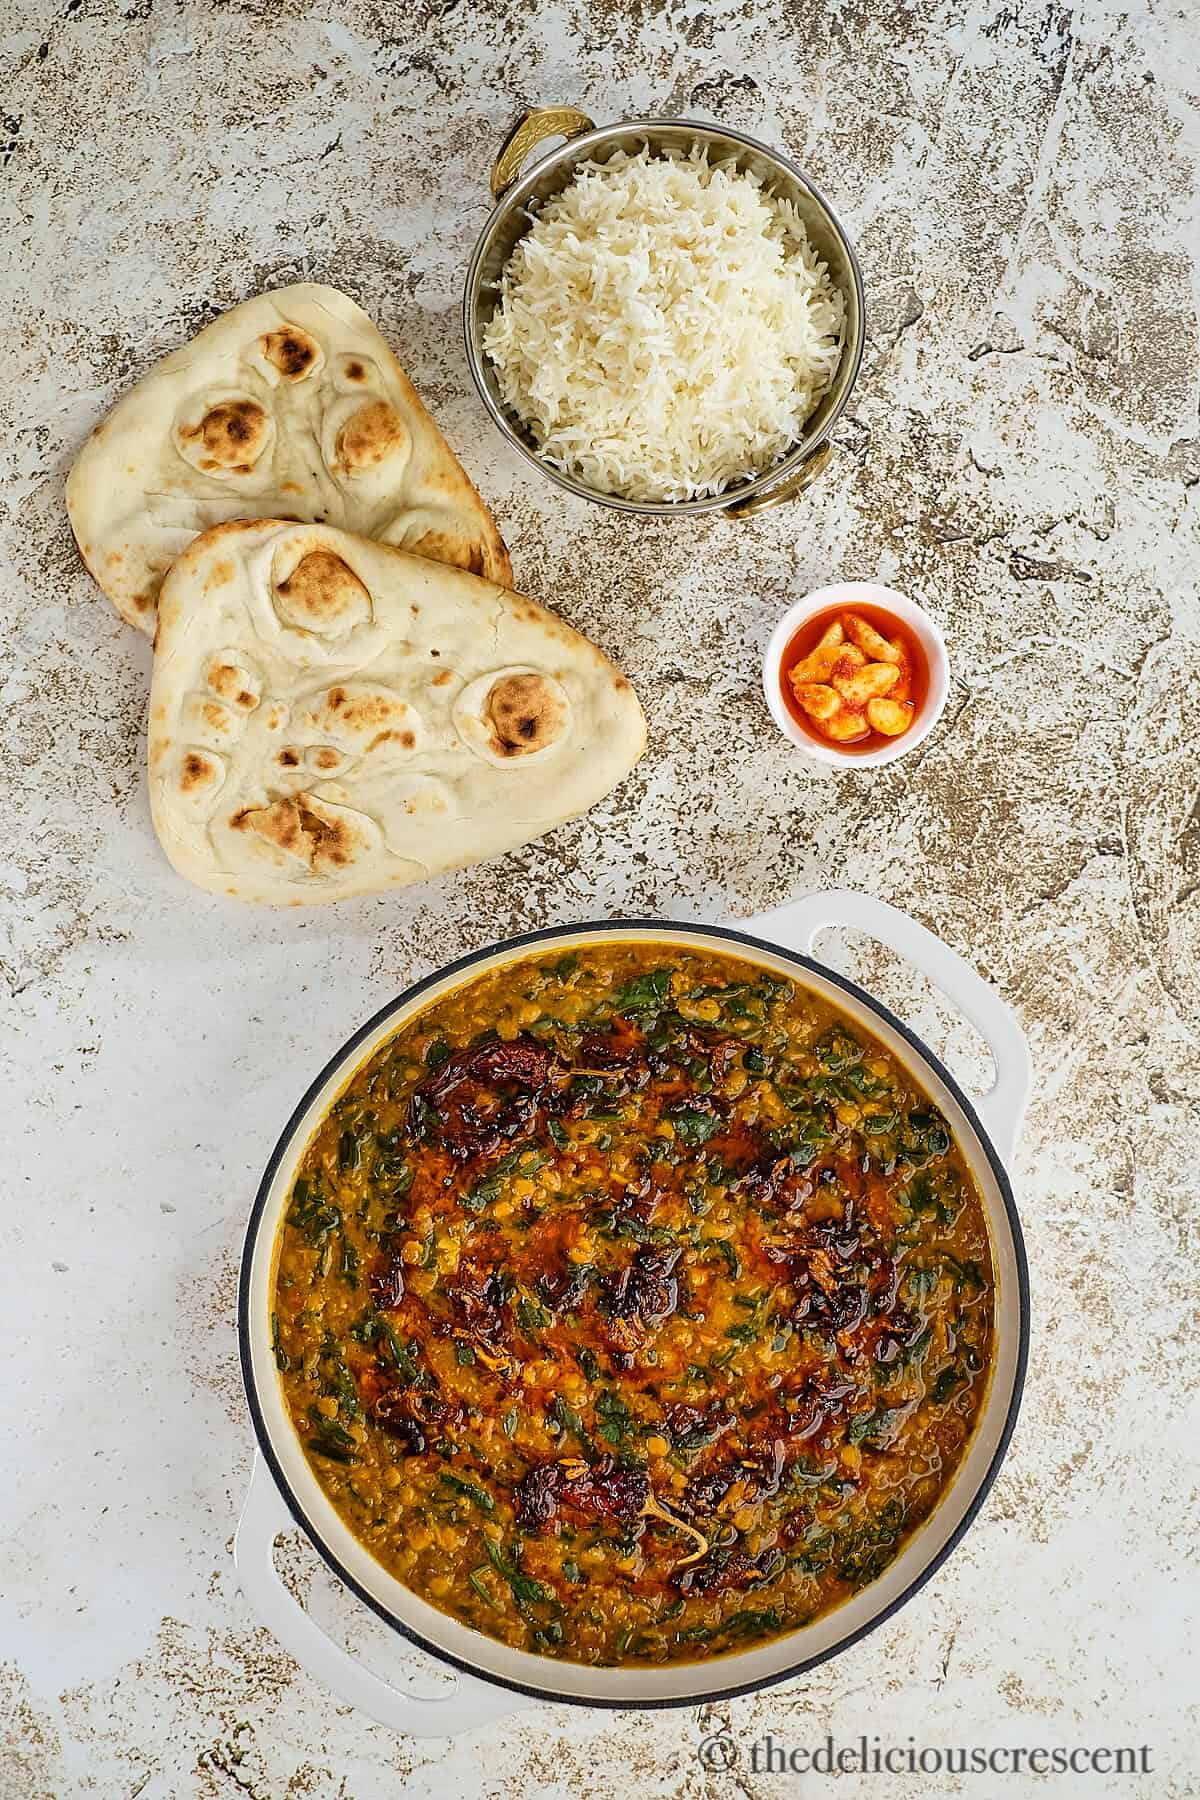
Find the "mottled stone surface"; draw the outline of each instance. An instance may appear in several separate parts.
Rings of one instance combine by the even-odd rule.
[[[1200,819],[1194,733],[1198,660],[1195,192],[1195,5],[788,3],[784,6],[460,0],[193,3],[14,0],[3,55],[3,653],[5,1201],[0,1216],[0,1312],[5,1328],[0,1794],[7,1800],[78,1797],[680,1794],[826,1792],[790,1776],[702,1775],[694,1750],[726,1718],[737,1735],[993,1744],[1149,1743],[1158,1774],[1132,1782],[1067,1777],[1049,1791],[1172,1798],[1197,1792],[1194,1693],[1197,1102],[1200,1097]],[[833,1664],[760,1698],[660,1716],[535,1712],[448,1745],[405,1741],[336,1707],[256,1627],[233,1582],[227,1547],[251,1459],[232,1331],[236,1266],[249,1197],[282,1119],[327,1051],[410,977],[467,948],[547,920],[703,906],[743,914],[833,881],[894,898],[971,956],[1019,1008],[1035,1050],[1037,1086],[1016,1168],[1036,1296],[1030,1385],[1012,1456],[966,1544],[902,1615]],[[185,888],[160,856],[149,825],[141,761],[149,649],[108,610],[78,563],[62,509],[62,478],[82,437],[129,380],[231,301],[300,276],[344,285],[378,317],[498,514],[522,584],[601,641],[637,680],[653,727],[646,761],[607,806],[516,856],[413,892],[304,916],[242,910]],[[754,524],[639,525],[568,500],[502,450],[469,389],[457,322],[460,275],[486,211],[487,152],[521,101],[572,99],[603,120],[655,108],[715,117],[788,147],[844,209],[867,272],[872,342],[833,470],[819,492]],[[955,664],[951,706],[928,745],[893,770],[826,780],[806,773],[774,733],[757,688],[760,649],[787,599],[834,576],[878,574],[920,597],[946,625]],[[833,944],[972,1075],[977,1046],[888,958]],[[293,1577],[353,1645],[387,1662],[387,1638],[295,1547]],[[1038,1782],[839,1780],[838,1794],[1038,1793]]]

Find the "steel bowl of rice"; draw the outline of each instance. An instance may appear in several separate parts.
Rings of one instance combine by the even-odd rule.
[[[743,520],[791,498],[817,477],[831,459],[830,433],[850,398],[864,350],[864,300],[861,274],[853,246],[828,201],[792,161],[740,132],[683,119],[639,119],[601,129],[572,107],[525,112],[502,145],[492,172],[493,209],[471,259],[463,302],[468,363],[484,405],[507,440],[544,474],[571,493],[626,512],[660,516],[718,510]],[[539,148],[554,136],[567,141],[546,152]]]

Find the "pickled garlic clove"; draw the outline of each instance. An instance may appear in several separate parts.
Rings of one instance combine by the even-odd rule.
[[[886,695],[899,682],[900,669],[894,664],[875,662],[868,664],[856,673],[846,677],[834,673],[833,684],[846,702],[853,707],[861,707],[871,700]]]
[[[815,650],[792,668],[788,673],[794,688],[807,683],[819,683],[827,681],[837,658],[837,648],[833,647],[826,651]]]
[[[832,677],[848,677],[864,667],[867,660],[861,651],[853,644],[844,644],[836,651],[832,669]]]
[[[912,702],[898,701],[889,697],[877,697],[868,701],[866,708],[867,720],[873,729],[883,735],[894,737],[903,734],[912,722],[915,710]]]
[[[811,717],[819,721],[827,720],[842,709],[842,703],[837,692],[832,687],[816,683],[810,683],[796,686],[797,701]]]
[[[865,619],[856,614],[850,613],[845,615],[846,634],[864,653],[869,661],[889,663],[899,665],[903,655],[902,647],[899,643],[888,640]]]
[[[807,682],[825,682],[837,660],[839,651],[844,643],[844,631],[839,621],[834,621],[809,653],[788,672],[794,687]]]
[[[867,726],[862,712],[840,704],[838,710],[829,718],[820,722],[820,728],[823,734],[835,741],[850,742],[865,736],[867,731]]]

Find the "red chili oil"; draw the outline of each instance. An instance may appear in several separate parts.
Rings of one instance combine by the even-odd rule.
[[[832,606],[808,618],[790,638],[780,663],[780,686],[786,709],[803,731],[817,743],[853,756],[873,751],[903,741],[919,717],[928,695],[930,676],[927,656],[917,634],[897,617],[878,605],[853,603]],[[907,698],[913,705],[912,720],[905,732],[892,737],[867,726],[860,737],[841,741],[826,735],[798,701],[788,673],[812,652],[832,623],[856,614],[889,641],[899,642],[909,670],[909,690]]]

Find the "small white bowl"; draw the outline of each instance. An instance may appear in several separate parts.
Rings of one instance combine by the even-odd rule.
[[[944,709],[949,687],[949,661],[943,633],[925,611],[901,593],[872,582],[846,582],[816,590],[793,604],[778,622],[764,654],[763,687],[767,705],[780,731],[811,761],[847,771],[879,767],[897,760],[926,739]],[[782,663],[787,647],[799,629],[814,615],[839,607],[852,608],[856,605],[875,606],[891,613],[914,634],[924,649],[930,675],[926,696],[912,724],[903,734],[874,750],[860,751],[820,742],[803,729],[791,714],[782,695]]]

